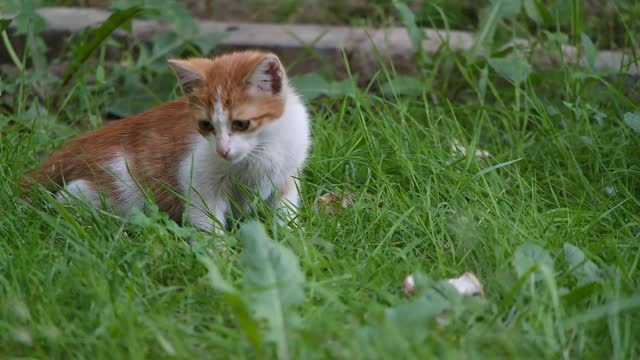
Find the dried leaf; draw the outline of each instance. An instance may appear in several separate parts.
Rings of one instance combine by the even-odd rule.
[[[346,209],[353,201],[353,195],[347,194],[339,195],[335,193],[326,193],[323,195],[319,196],[317,201],[319,205],[323,205],[328,213],[334,213],[342,209]]]
[[[640,133],[640,112],[636,112],[632,113],[629,112],[624,114],[624,120],[625,124],[635,131],[636,133]]]

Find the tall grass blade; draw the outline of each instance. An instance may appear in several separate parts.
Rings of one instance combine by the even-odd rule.
[[[103,23],[97,28],[91,31],[88,35],[91,39],[87,43],[78,48],[75,53],[73,62],[68,66],[63,76],[63,86],[67,84],[73,75],[78,69],[89,57],[102,42],[118,28],[129,21],[144,10],[142,7],[135,6],[120,10],[114,13]]]

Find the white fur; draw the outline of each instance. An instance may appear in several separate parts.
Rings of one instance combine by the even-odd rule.
[[[95,191],[91,182],[84,180],[74,180],[67,184],[64,189],[56,194],[56,200],[63,203],[71,203],[79,200],[90,204],[95,207],[100,207],[101,203],[101,199],[99,193]]]
[[[133,208],[143,209],[144,205],[144,197],[136,181],[132,178],[126,156],[120,153],[116,155],[107,168],[108,173],[113,177],[114,184],[116,189],[116,193],[114,198],[109,199],[120,215],[125,215]]]
[[[228,111],[223,107],[220,96],[221,90],[219,86],[217,88],[216,100],[214,106],[215,107],[213,113],[211,117],[213,125],[215,130],[216,136],[216,145],[221,148],[226,149],[230,147],[230,138],[229,134],[230,130],[228,118]]]
[[[281,70],[281,65],[277,57],[273,55],[269,55],[260,62],[253,72],[249,79],[250,84],[249,93],[254,96],[272,96],[272,82],[273,80],[272,75],[266,71],[271,67],[275,67],[278,71],[281,81],[284,77],[284,74]]]
[[[115,195],[107,199],[108,204],[112,205],[119,215],[124,216],[133,208],[143,209],[144,205],[144,197],[137,184],[132,177],[129,170],[126,157],[122,154],[116,154],[111,162],[107,165],[106,170],[109,175],[113,177],[115,188]],[[88,203],[97,208],[102,207],[102,200],[98,191],[96,191],[94,184],[90,181],[80,179],[72,181],[65,186],[64,190],[57,193],[55,199],[61,202],[68,203],[77,201],[77,200]]]
[[[230,159],[224,159],[216,154],[215,149],[217,138],[212,134],[206,139],[198,134],[192,139],[192,148],[181,164],[178,177],[180,187],[189,201],[187,208],[188,218],[194,226],[210,231],[213,224],[210,214],[214,216],[220,224],[225,225],[225,214],[229,208],[228,198],[238,203],[247,210],[251,206],[242,195],[239,184],[258,193],[264,199],[270,199],[277,194],[277,190],[283,188],[289,179],[298,175],[306,159],[310,143],[310,134],[308,114],[302,102],[290,87],[283,86],[286,98],[284,111],[281,117],[249,133],[237,133],[229,135]],[[299,198],[297,181],[295,186],[289,186],[289,191],[276,201],[276,207],[297,208]],[[216,132],[220,134],[217,127]]]

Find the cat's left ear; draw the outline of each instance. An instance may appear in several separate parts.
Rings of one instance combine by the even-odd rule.
[[[187,60],[171,59],[167,61],[174,71],[178,79],[181,88],[184,94],[188,95],[193,92],[193,90],[203,85],[205,81],[205,77],[202,71],[203,64],[200,63],[206,60],[193,59]]]
[[[282,94],[284,82],[286,81],[286,77],[283,66],[277,56],[273,54],[268,54],[264,59],[260,61],[253,71],[249,78],[250,90],[253,93],[257,95],[265,95],[272,96]]]

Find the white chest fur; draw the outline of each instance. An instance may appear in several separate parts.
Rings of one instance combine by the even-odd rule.
[[[257,145],[247,156],[235,163],[217,156],[211,142],[199,134],[194,137],[191,150],[180,165],[179,184],[184,196],[188,201],[186,209],[189,218],[193,225],[204,230],[211,230],[214,217],[224,226],[226,213],[229,208],[229,201],[245,207],[249,205],[244,195],[247,191],[264,199],[272,199],[275,206],[281,206],[283,200],[288,202],[287,206],[297,206],[298,194],[298,187],[291,177],[297,177],[306,159],[310,143],[310,135],[308,115],[303,104],[292,92],[287,100],[282,117],[262,127]]]

